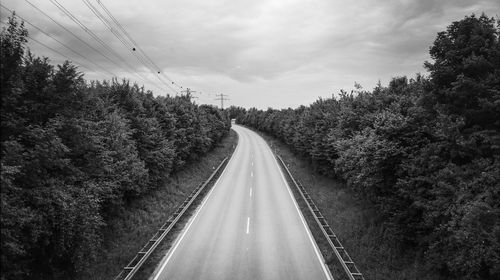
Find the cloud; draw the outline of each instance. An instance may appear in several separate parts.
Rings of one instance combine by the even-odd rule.
[[[203,92],[223,92],[231,95],[231,103],[248,107],[285,107],[311,103],[319,96],[329,96],[342,88],[351,88],[356,80],[369,90],[380,79],[386,84],[392,76],[409,75],[424,71],[422,64],[428,58],[428,50],[438,31],[443,31],[450,23],[473,13],[479,14],[483,11],[493,17],[500,7],[496,0],[469,1],[465,0],[395,0],[385,1],[365,0],[349,1],[327,0],[246,0],[242,1],[216,0],[207,1],[201,0],[186,1],[176,0],[121,1],[101,0],[140,46],[162,71],[179,84]],[[87,77],[93,79],[109,78],[109,74],[99,73],[101,67],[118,75],[144,83],[158,94],[164,94],[165,86],[134,55],[131,51],[123,46],[81,1],[57,0],[92,30],[123,59],[119,59],[100,45],[48,1],[29,0],[100,52],[95,52],[28,5],[25,1],[6,0],[2,3],[100,66],[88,72]],[[84,61],[33,28],[28,28],[31,35],[66,54],[76,61]],[[30,47],[35,53],[50,56],[57,62],[62,59],[40,46],[30,42]],[[204,102],[215,103],[207,94]]]

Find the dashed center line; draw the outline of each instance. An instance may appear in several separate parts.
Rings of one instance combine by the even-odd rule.
[[[249,234],[250,218],[251,217],[247,217],[247,223],[246,234]]]
[[[250,193],[249,194],[251,198],[252,196],[252,188],[250,188]]]
[[[253,171],[251,171],[251,177],[253,177]]]

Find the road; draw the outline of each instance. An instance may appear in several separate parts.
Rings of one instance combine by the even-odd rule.
[[[224,172],[186,226],[152,277],[155,280],[174,280],[205,279],[209,280],[238,279],[274,279],[332,279],[310,233],[272,153],[266,142],[255,132],[237,125],[232,125],[239,137],[238,145]]]

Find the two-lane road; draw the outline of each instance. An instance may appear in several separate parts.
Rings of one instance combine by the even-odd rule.
[[[202,279],[212,280],[235,279],[332,279],[310,233],[272,153],[265,141],[255,132],[233,124],[233,129],[239,134],[238,145],[229,163],[216,184],[203,202],[153,276],[154,280],[179,280]]]

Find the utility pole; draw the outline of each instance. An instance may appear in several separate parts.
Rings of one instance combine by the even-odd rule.
[[[222,94],[216,94],[217,97],[219,97],[214,100],[220,100],[221,104],[221,108],[223,111],[224,107],[224,101],[227,100],[231,100],[227,98],[224,98],[228,96],[229,95],[227,95],[220,93]]]
[[[192,93],[196,93],[196,91],[193,91],[189,88],[185,88],[187,89],[180,92],[182,93],[186,93],[186,95],[191,95]]]
[[[192,94],[197,92],[190,89],[191,88],[186,88],[186,90],[181,91],[181,93],[185,93],[187,97],[188,96],[191,99],[195,99],[199,97],[192,95]],[[194,101],[193,102],[194,104]]]
[[[191,99],[198,99],[198,97],[196,96],[190,96]],[[194,100],[192,101],[194,105],[195,104],[196,104]]]

